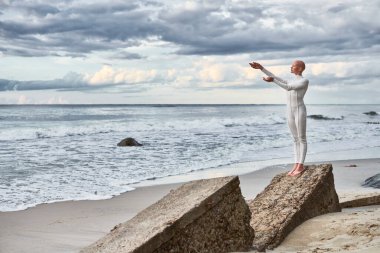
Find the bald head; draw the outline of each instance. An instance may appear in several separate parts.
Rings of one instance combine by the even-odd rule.
[[[305,69],[306,67],[304,62],[300,60],[295,60],[293,63],[291,68],[292,72],[293,73],[297,75],[302,75],[302,73]]]
[[[293,64],[296,66],[301,67],[304,71],[306,67],[304,62],[300,60],[295,60]]]

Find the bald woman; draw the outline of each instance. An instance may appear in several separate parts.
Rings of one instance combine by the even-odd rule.
[[[294,80],[288,81],[276,76],[265,68],[260,64],[256,62],[249,63],[253,69],[259,69],[269,77],[263,77],[263,80],[267,82],[274,82],[287,91],[287,120],[289,128],[293,136],[294,143],[295,163],[291,171],[287,172],[289,176],[295,176],[301,174],[304,170],[304,162],[307,151],[306,128],[306,118],[307,114],[306,107],[303,100],[305,94],[308,88],[309,80],[303,77],[302,73],[305,69],[305,62],[297,60],[292,63],[291,72],[295,75]]]

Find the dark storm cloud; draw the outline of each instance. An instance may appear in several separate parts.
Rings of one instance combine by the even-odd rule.
[[[0,79],[0,91],[33,90],[46,90],[53,89],[57,90],[64,89],[82,89],[90,85],[83,81],[83,76],[76,73],[70,72],[62,78],[52,80],[42,81],[20,81],[12,80]]]
[[[329,12],[337,13],[342,11],[347,8],[346,7],[343,3],[338,3],[337,5],[333,6],[328,9]]]
[[[0,79],[0,91],[4,91],[27,90],[41,90],[56,89],[60,89],[79,88],[87,86],[86,84],[82,83],[79,84],[75,83],[70,83],[62,79],[58,79],[49,81],[20,81],[8,80]]]
[[[135,53],[130,53],[126,52],[122,51],[124,52],[119,52],[114,54],[109,58],[112,59],[126,59],[130,60],[135,59],[142,59],[147,58],[139,54]]]
[[[37,5],[24,6],[23,8],[27,15],[34,15],[44,17],[49,14],[55,14],[59,12],[59,11],[60,10],[53,6],[44,4],[35,4]]]
[[[110,93],[118,91],[124,91],[133,92],[145,90],[153,85],[162,84],[165,80],[162,76],[158,76],[149,82],[140,82],[139,85],[134,85],[135,83],[130,82],[126,81],[117,83],[112,82],[112,81],[99,84],[92,84],[86,79],[84,75],[74,72],[70,72],[63,77],[51,80],[44,80],[22,81],[14,80],[0,79],[0,92],[7,91],[21,91],[44,90],[69,91],[75,91],[92,92],[99,91],[103,92]]]
[[[76,81],[65,78],[61,79],[57,79],[45,81],[20,81],[0,79],[0,91],[21,91],[44,90],[71,91],[82,91],[91,92],[97,90],[102,90],[103,93],[105,89],[110,91],[124,85],[128,86],[128,91],[137,90],[141,90],[145,88],[144,86],[133,87],[129,85],[123,84],[112,84],[112,88],[109,84],[95,85],[91,85],[81,80]]]
[[[230,16],[225,19],[218,19],[210,12],[191,22],[184,24],[186,34],[179,32],[184,28],[174,25],[181,22],[183,14],[177,12],[175,18],[165,13],[163,19],[168,16],[168,23],[173,24],[171,30],[176,31],[162,38],[173,41],[183,46],[177,53],[184,54],[224,54],[262,52],[272,52],[275,57],[277,52],[286,52],[299,55],[323,55],[318,49],[329,49],[344,55],[348,50],[368,48],[374,45],[378,45],[380,41],[379,27],[375,21],[365,16],[367,11],[371,14],[370,8],[380,8],[374,4],[367,3],[362,7],[363,13],[356,13],[356,9],[345,6],[338,6],[335,10],[339,7],[339,14],[324,15],[323,8],[308,9],[304,6],[295,6],[289,9],[279,4],[275,7],[266,6],[261,9],[248,10],[237,8],[229,10]],[[272,27],[266,27],[264,22],[273,22]],[[278,12],[270,15],[270,10]]]
[[[380,29],[375,15],[380,9],[379,4],[375,1],[360,2],[361,8],[356,8],[359,2],[353,1],[334,4],[327,2],[312,5],[307,1],[296,4],[282,2],[246,1],[230,3],[229,1],[203,1],[179,2],[175,7],[173,1],[160,2],[150,1],[97,1],[93,3],[82,1],[51,1],[48,5],[30,1],[3,2],[2,7],[3,15],[0,15],[0,47],[7,49],[2,52],[9,55],[28,56],[64,55],[81,56],[94,52],[121,49],[139,45],[143,41],[154,37],[174,44],[178,47],[177,54],[196,55],[218,55],[244,53],[262,53],[273,52],[273,57],[278,53],[297,53],[297,55],[322,55],[326,49],[342,55],[351,50],[369,48],[380,43]]]
[[[137,4],[123,3],[115,3],[113,2],[101,4],[82,5],[73,7],[62,5],[58,8],[39,5],[31,6],[23,6],[21,2],[18,2],[5,9],[10,13],[16,12],[27,14],[24,19],[13,19],[0,18],[0,46],[7,49],[1,51],[9,55],[28,56],[33,53],[37,56],[54,55],[66,55],[71,54],[75,55],[86,54],[96,51],[102,51],[139,45],[140,39],[144,39],[153,34],[157,34],[157,26],[151,25],[151,20],[149,17],[149,11],[141,9]],[[29,22],[28,19],[33,17],[33,22]],[[32,51],[29,54],[24,52],[28,50]]]

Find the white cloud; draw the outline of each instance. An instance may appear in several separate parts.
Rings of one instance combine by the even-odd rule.
[[[168,69],[166,73],[167,79],[168,81],[172,81],[175,80],[176,76],[177,76],[178,72],[176,69],[172,68],[170,69]]]
[[[21,105],[24,104],[29,104],[33,101],[31,99],[27,98],[27,96],[25,95],[21,95],[18,97],[17,104]]]
[[[46,103],[46,101],[42,101],[39,103],[44,104],[68,104],[69,102],[69,101],[60,96],[58,97],[52,96],[54,97],[49,98]]]
[[[258,77],[259,73],[255,71],[247,63],[241,64],[246,61],[240,57],[240,59],[228,60],[221,61],[219,57],[214,57],[211,56],[207,57],[203,57],[198,60],[193,62],[191,66],[177,74],[177,78],[174,82],[178,87],[178,82],[181,86],[204,87],[209,87],[214,88],[241,85],[250,81],[250,83]]]
[[[310,64],[310,70],[312,75],[316,77],[321,76],[327,76],[339,78],[355,77],[356,76],[361,77],[380,76],[380,60],[373,58],[374,59],[365,60],[337,61],[314,63]]]
[[[200,81],[220,82],[225,80],[225,77],[228,70],[227,69],[225,65],[219,64],[214,64],[206,66],[199,71],[199,77]]]
[[[28,95],[24,94],[17,94],[17,90],[14,95],[16,95],[15,99],[14,97],[12,100],[11,95],[9,98],[7,102],[8,103],[14,103],[14,99],[18,102],[15,102],[20,105],[29,104],[69,104],[68,100],[62,96],[58,95],[54,95],[50,97],[45,98],[47,97],[41,96],[39,95],[35,96],[36,94],[32,92],[31,91]],[[24,92],[27,93],[29,92]]]
[[[311,67],[311,73],[316,76],[323,74],[324,75],[329,75],[337,77],[345,77],[348,73],[349,69],[351,68],[353,64],[357,64],[356,63],[344,62],[330,62],[328,63],[321,63],[311,64],[310,69]]]
[[[87,74],[84,76],[84,80],[91,85],[108,84],[131,84],[151,82],[155,80],[158,76],[157,70],[153,69],[149,70],[129,69],[114,69],[113,67],[105,65],[100,70],[93,74]]]

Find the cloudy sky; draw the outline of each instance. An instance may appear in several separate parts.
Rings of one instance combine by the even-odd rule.
[[[380,103],[380,22],[378,17],[380,10],[380,0],[354,1],[317,1],[299,0],[287,1],[231,0],[189,1],[161,0],[117,1],[51,0],[47,1],[29,0],[0,0],[0,104],[91,103],[141,103],[145,104],[158,103],[266,103],[285,104],[285,91],[273,83],[267,83],[262,80],[263,73],[249,67],[248,62],[257,61],[276,74],[285,79],[291,79],[290,67],[293,60],[300,59],[305,61],[306,69],[303,76],[309,79],[309,89],[305,98],[306,103]]]

